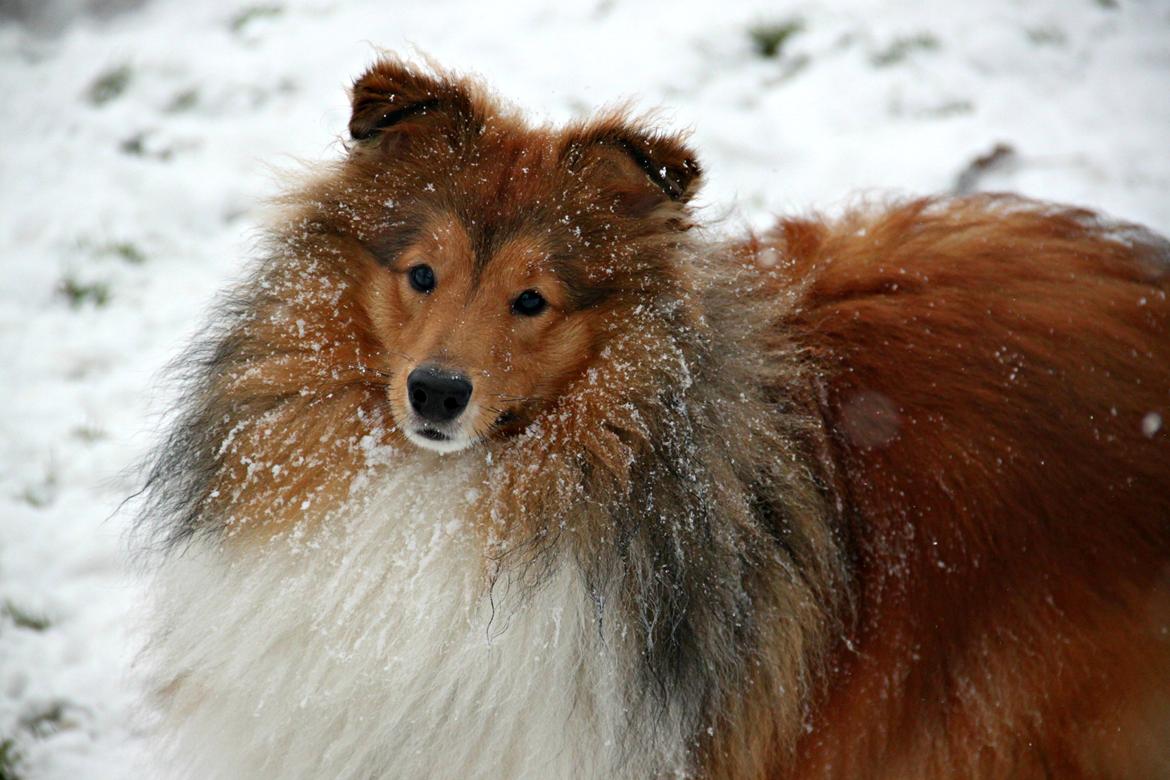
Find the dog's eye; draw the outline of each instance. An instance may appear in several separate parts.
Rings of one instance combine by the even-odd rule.
[[[546,308],[547,303],[537,290],[526,290],[519,295],[512,303],[512,311],[517,314],[530,317],[538,315]]]
[[[434,271],[430,266],[423,264],[419,264],[410,268],[408,274],[410,283],[413,289],[421,293],[426,294],[432,291],[436,285],[436,281]]]

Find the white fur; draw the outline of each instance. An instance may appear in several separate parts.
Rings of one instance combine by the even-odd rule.
[[[476,452],[444,457],[419,452],[397,456],[387,475],[363,491],[349,511],[309,529],[287,533],[262,546],[197,544],[164,565],[158,583],[160,627],[149,655],[163,694],[166,776],[209,778],[530,778],[644,777],[683,772],[685,750],[676,729],[660,729],[654,744],[625,740],[625,688],[634,664],[619,637],[603,639],[584,585],[571,565],[560,565],[541,589],[520,600],[504,576],[488,598],[482,549],[467,520],[479,472]]]
[[[479,416],[479,407],[474,402],[453,421],[442,423],[437,423],[423,419],[413,411],[409,411],[406,424],[401,427],[402,432],[410,442],[423,449],[444,454],[451,454],[468,448],[478,440],[474,427],[474,422]],[[446,438],[438,441],[428,438],[421,433],[428,428],[443,434]]]

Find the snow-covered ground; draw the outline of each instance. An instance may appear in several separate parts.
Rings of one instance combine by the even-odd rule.
[[[157,384],[159,370],[193,331],[215,290],[241,271],[261,217],[263,199],[279,190],[279,170],[338,155],[348,113],[344,88],[382,48],[426,53],[447,66],[477,73],[538,118],[558,121],[627,97],[643,108],[660,106],[669,125],[689,127],[709,173],[704,210],[728,229],[765,224],[772,212],[838,207],[857,192],[933,193],[963,187],[1006,189],[1090,206],[1170,232],[1170,6],[1163,0],[823,0],[714,3],[710,0],[558,2],[267,0],[153,0],[12,0],[0,4],[0,590],[0,778],[131,778],[141,716],[129,668],[140,634],[135,622],[143,587],[127,561],[127,516],[114,509],[137,485],[128,469],[150,444],[168,392]],[[1003,148],[978,176],[960,174],[999,145]]]

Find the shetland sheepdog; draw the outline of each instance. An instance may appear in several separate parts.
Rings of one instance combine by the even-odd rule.
[[[1170,243],[1145,230],[1075,209],[998,195],[889,202],[836,216],[781,219],[770,232],[727,241],[702,230],[690,205],[703,171],[684,138],[617,111],[562,127],[531,126],[473,79],[384,58],[354,83],[347,150],[287,195],[252,275],[224,297],[180,365],[188,387],[148,471],[144,519],[159,546],[154,637],[147,653],[159,704],[165,771],[195,778],[1152,778],[1170,774]]]

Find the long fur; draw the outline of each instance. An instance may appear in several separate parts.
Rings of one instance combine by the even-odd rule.
[[[729,244],[705,237],[688,208],[702,171],[683,141],[615,113],[563,129],[530,128],[474,83],[386,59],[355,84],[352,151],[289,198],[253,277],[229,295],[183,363],[189,390],[149,473],[145,526],[166,551],[159,568],[157,635],[148,656],[158,681],[169,767],[196,777],[925,777],[1156,776],[1169,767],[1170,444],[1154,423],[1170,414],[1170,250],[1151,234],[1075,211],[1001,197],[913,201],[857,210],[837,220],[786,219],[769,234]],[[565,324],[513,378],[537,389],[516,397],[474,449],[439,457],[404,441],[393,404],[406,358],[389,323],[405,316],[385,280],[397,256],[441,233],[465,244],[481,286],[514,247],[543,246],[565,291]]]

